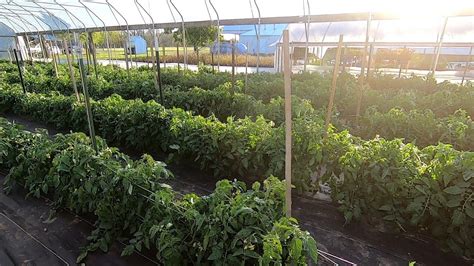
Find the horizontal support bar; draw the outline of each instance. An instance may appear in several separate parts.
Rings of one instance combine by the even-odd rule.
[[[389,47],[398,46],[402,47],[404,46],[408,47],[423,48],[431,48],[436,46],[439,44],[436,42],[368,42],[375,47]],[[443,42],[443,48],[468,48],[474,46],[474,42]],[[338,46],[338,42],[309,42],[307,46]],[[365,42],[344,42],[343,45],[361,47],[365,47]],[[306,47],[306,42],[290,42],[290,47]],[[282,43],[277,43],[277,45],[282,45]]]
[[[366,21],[371,13],[372,21],[373,20],[397,20],[402,18],[401,16],[392,13],[378,12],[372,13],[363,12],[361,13],[349,13],[313,15],[309,16],[310,23],[338,22],[361,21]],[[308,20],[308,16],[284,16],[282,17],[264,17],[260,19],[260,24],[278,24],[301,23],[306,23]],[[240,19],[226,19],[220,20],[220,26],[239,25],[244,25],[259,24],[259,18],[244,18]],[[185,22],[185,26],[190,27],[194,27],[214,25],[217,26],[217,21],[205,20],[207,21],[195,21]],[[179,28],[181,27],[181,22],[171,22],[169,23],[155,23],[154,26],[156,29]],[[474,16],[474,9],[468,9],[449,16],[453,17]],[[129,25],[129,30],[135,30],[150,29],[153,24],[137,24],[133,25]],[[123,31],[128,29],[125,25],[117,25],[115,26],[105,26],[106,31]],[[104,27],[90,27],[85,30],[91,32],[99,32],[104,30]],[[54,33],[62,33],[67,32],[67,29],[55,29]],[[83,32],[84,28],[78,28],[76,29],[70,29],[71,32]],[[28,34],[37,34],[37,32],[25,32]],[[39,32],[42,33],[50,33],[50,31]]]

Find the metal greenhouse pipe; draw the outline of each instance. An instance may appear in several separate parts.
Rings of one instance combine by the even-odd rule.
[[[128,76],[130,76],[130,72],[129,68],[130,68],[129,64],[129,60],[131,61],[132,59],[131,55],[129,59],[128,55],[128,50],[130,46],[131,48],[130,41],[130,33],[128,21],[126,20],[125,16],[122,15],[109,1],[110,0],[106,0],[107,5],[108,5],[111,10],[111,13],[114,14],[114,17],[119,25],[120,25],[119,21],[118,20],[113,11],[114,11],[125,21],[126,27],[126,39],[124,43],[125,47],[125,58],[127,73]],[[133,63],[133,62],[130,63],[134,64]]]
[[[50,44],[52,49],[51,54],[52,59],[56,78],[59,77],[58,64],[54,51],[53,43],[50,39]],[[36,15],[32,14],[34,13],[21,6],[13,1],[10,1],[10,3],[12,3],[16,6],[17,6],[26,12],[35,19],[35,20],[42,29],[45,30],[45,29],[40,22]],[[57,39],[53,31],[53,28],[47,23],[43,21],[43,23],[49,27],[50,29],[51,34],[55,40],[54,41],[54,42],[57,48],[58,47],[57,43]]]
[[[71,58],[71,52],[69,48],[73,49],[72,41],[70,39],[68,44],[63,38],[63,45],[65,48],[66,59],[67,61],[69,73],[71,81],[76,97],[77,101],[80,102],[80,97],[77,86],[75,76],[74,69],[72,65]],[[54,14],[53,14],[36,2],[32,2],[34,3],[48,14],[59,29],[59,25],[56,22]],[[57,19],[66,27],[67,31],[69,37],[71,33],[69,27],[69,26],[60,19]]]
[[[110,45],[109,36],[105,22],[94,12],[88,7],[83,3],[83,0],[78,0],[78,1],[86,10],[89,15],[93,21],[92,16],[89,14],[91,13],[100,20],[103,25],[104,30],[106,39],[106,44],[108,52],[108,59],[110,66],[112,63],[111,58],[111,54]],[[94,53],[95,55],[95,50]],[[94,23],[95,25],[95,22]]]
[[[307,21],[305,24],[305,33],[306,41],[305,48],[304,63],[304,67],[303,71],[306,72],[306,70],[308,62],[309,35],[310,27],[310,20],[311,12],[310,7],[309,0],[306,0],[307,9],[308,9],[307,17]],[[303,5],[304,13],[306,13],[305,10],[304,0],[303,1]]]
[[[140,7],[147,14],[150,19],[152,24],[153,36],[153,44],[151,48],[152,68],[154,68],[156,63],[156,72],[152,72],[155,78],[155,88],[160,94],[161,104],[163,104],[163,95],[161,77],[160,54],[160,48],[158,45],[158,38],[156,34],[155,23],[152,16],[146,10],[138,1],[139,0],[135,0],[135,4],[137,7],[139,13],[142,18],[144,23],[146,23],[145,19],[140,11]],[[153,52],[153,46],[155,46],[155,50],[156,56]]]
[[[322,44],[324,44],[325,39],[330,27],[331,27],[332,23],[333,22],[329,22],[328,26],[327,26],[322,38],[321,43]],[[320,49],[320,64],[322,67],[323,63],[323,46],[321,46]]]
[[[204,0],[204,2],[209,18],[209,20],[212,26],[213,23],[213,20],[210,12],[209,7],[207,3],[207,0]],[[215,45],[212,45],[210,50],[211,56],[211,63],[212,71],[214,74],[214,58],[212,48]],[[199,55],[198,57],[198,66],[199,64]],[[218,35],[218,32],[217,33]]]
[[[187,54],[186,39],[185,28],[185,24],[184,19],[181,13],[177,8],[175,4],[174,4],[172,0],[169,0],[169,1],[179,15],[181,19],[182,33],[182,40],[184,48],[184,63],[183,61],[184,66],[184,70],[188,69],[187,68]]]
[[[15,22],[11,19],[5,15],[1,15],[0,13],[0,16],[4,17],[9,23],[13,30],[16,32],[14,24],[18,26],[18,27],[24,31],[25,31],[25,27],[24,29],[22,26]],[[32,63],[33,65],[33,58],[31,53],[31,49],[29,43],[29,39],[27,34],[25,34],[27,45],[27,52],[29,55]],[[13,62],[13,58],[12,58],[10,50],[7,50],[9,54],[10,62]],[[16,39],[16,36],[15,37]]]
[[[371,23],[372,15],[371,13],[368,13],[367,23],[366,30],[366,36],[364,46],[363,54],[361,62],[361,70],[359,78],[359,89],[357,102],[356,111],[356,122],[358,125],[360,114],[360,112],[363,94],[364,85],[365,79],[364,81],[364,76],[367,53],[368,44],[369,40],[370,27]]]
[[[215,15],[216,13],[217,21],[217,31],[216,35],[217,49],[217,67],[218,73],[220,70],[220,18],[216,8],[215,7],[211,1],[212,0],[209,0],[209,3],[214,11]]]
[[[31,1],[42,10],[46,12],[50,17],[54,23],[55,23],[57,28],[60,29],[60,28],[55,19],[55,16],[53,14],[43,7],[36,2],[35,1]],[[69,35],[70,32],[68,26],[60,19],[57,19],[65,25]],[[75,82],[73,82],[73,86],[76,87]],[[57,41],[56,44],[57,46]],[[56,40],[56,37],[55,38]],[[77,91],[77,88],[76,89]]]
[[[127,35],[128,33],[128,23],[126,19],[123,16],[109,1],[110,0],[105,0],[105,2],[99,2],[91,0],[82,0],[85,2],[94,4],[107,5],[109,8],[113,16],[116,21],[119,28],[123,28],[121,24],[117,18],[114,12],[114,10],[123,18],[126,23],[127,27]],[[111,53],[110,46],[110,40],[108,40],[109,44],[108,54],[110,59],[109,64],[111,63],[110,60],[113,62],[113,50]],[[125,57],[127,73],[129,75],[128,53],[125,53]],[[106,31],[106,38],[108,35],[108,31]],[[127,45],[127,43],[125,43],[125,48]],[[116,62],[117,64],[117,60],[115,60]],[[115,48],[115,47],[116,46],[112,47]]]
[[[367,74],[366,76],[368,80],[370,78],[370,74],[373,58],[373,53],[375,48],[374,43],[376,42],[376,38],[379,30],[380,22],[379,20],[377,23],[377,26],[373,37],[372,42],[370,45],[368,61],[367,68]]]
[[[76,16],[62,5],[63,4],[58,3],[57,0],[53,0],[55,5],[57,5],[61,7],[62,9],[68,16],[75,28],[79,28],[72,18],[74,17],[77,21],[83,25],[83,31],[87,39],[87,33],[85,23]],[[80,37],[78,41],[78,39],[76,33],[73,33],[74,39],[76,44],[81,44]],[[42,2],[36,1],[39,3],[51,4],[53,3],[46,2]],[[72,53],[72,60],[74,60],[74,53]],[[90,59],[86,58],[87,59],[88,66],[89,68],[89,60]],[[82,50],[81,48],[81,52],[82,54]]]
[[[343,34],[339,35],[339,40],[336,55],[331,86],[331,90],[327,111],[325,125],[325,137],[326,139],[329,130],[332,114],[332,110],[333,108],[337,82],[337,77],[338,77],[340,61],[343,42]]]
[[[434,76],[436,72],[437,67],[440,54],[444,37],[446,30],[449,16],[448,18],[446,15],[443,26],[439,39],[438,43],[435,57],[433,65],[432,74]]]
[[[254,3],[257,10],[258,16],[258,31],[256,32],[257,40],[257,51],[256,68],[256,72],[259,73],[260,55],[260,34],[261,18],[261,14],[260,9],[258,5],[256,0],[254,0]]]
[[[10,13],[3,13],[6,14],[10,15],[12,14],[17,17],[18,20],[22,23],[23,23],[26,28],[29,28],[25,25],[27,24],[31,25],[36,31],[38,35],[39,39],[41,37],[40,32],[38,28],[34,25],[25,19],[22,18],[18,13],[13,11],[14,10],[10,8],[5,6],[4,4],[0,4],[0,6],[1,6],[10,11]],[[40,44],[42,47],[42,51],[44,58],[46,58],[45,47],[44,47],[42,42],[40,42]],[[22,29],[24,30],[24,28],[19,25],[20,24],[14,23],[17,25]],[[6,16],[4,16],[6,19],[10,21],[10,19]],[[30,52],[31,54],[31,49]]]
[[[146,10],[138,1],[139,0],[135,0],[136,5],[138,5],[137,8],[145,23],[147,23],[146,22],[138,8],[138,6],[143,9],[143,10],[149,17],[152,22],[153,40],[154,43],[156,56],[153,53],[153,45],[151,51],[153,65],[155,62],[155,58],[156,60],[156,74],[154,71],[155,81],[155,88],[160,94],[161,103],[163,106],[164,102],[162,89],[161,72],[161,67],[159,59],[160,58],[159,53],[159,45],[155,27],[154,25],[155,25],[154,21],[151,15]]]

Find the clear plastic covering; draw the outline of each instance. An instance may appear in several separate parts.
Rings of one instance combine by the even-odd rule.
[[[316,0],[244,0],[237,1],[221,0],[59,0],[0,0],[0,21],[12,28],[17,33],[25,32],[44,31],[55,29],[70,29],[133,25],[155,23],[169,23],[186,21],[191,26],[192,22],[205,21],[227,20],[253,18],[269,18],[329,14],[335,14],[365,12],[386,12],[395,13],[406,19],[420,18],[421,22],[411,23],[404,20],[405,26],[414,26],[422,24],[433,27],[432,16],[440,17],[465,12],[474,12],[474,1],[468,0],[435,1],[421,0],[380,1],[368,0],[349,1],[345,0],[322,1]],[[466,27],[473,28],[473,17],[467,17],[470,22]],[[353,28],[360,28],[358,21],[353,23]],[[380,27],[390,26],[382,22]],[[325,27],[316,23],[314,27]],[[330,32],[337,30],[336,24]]]

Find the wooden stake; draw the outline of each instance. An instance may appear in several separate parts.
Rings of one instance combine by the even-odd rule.
[[[366,62],[367,52],[369,40],[370,27],[371,23],[372,15],[369,13],[368,15],[366,31],[366,36],[362,59],[361,64],[361,70],[359,78],[359,87],[357,103],[356,114],[356,123],[358,123],[359,119],[362,100],[363,95],[364,83],[364,74]]]
[[[235,41],[233,40],[231,41],[232,51],[232,83],[232,93],[236,92],[235,91]]]
[[[462,86],[464,82],[466,74],[470,65],[471,57],[473,49],[472,45],[470,48],[470,49],[468,57],[467,57],[465,69],[464,69],[462,78],[461,85]]]
[[[92,143],[92,145],[96,153],[98,152],[95,134],[95,130],[94,126],[93,117],[91,109],[89,93],[87,85],[87,78],[84,71],[83,60],[82,58],[79,58],[79,65],[80,71],[82,78],[82,84],[84,96],[84,101],[86,109],[86,113],[88,121],[88,124],[90,136]]]
[[[129,41],[128,39],[129,37],[127,32],[126,37],[127,38],[124,42],[124,45],[125,49],[124,47],[125,54],[124,52],[125,62],[126,66],[127,76],[130,77],[130,70],[128,54],[128,41]]]
[[[66,57],[68,65],[70,76],[70,77],[73,87],[76,97],[77,101],[80,102],[80,98],[76,82],[75,78],[74,69],[71,62],[70,52],[72,52],[68,49],[73,49],[73,47],[74,46],[70,45],[71,48],[69,48],[67,43],[64,39],[63,42],[63,46],[65,47]]]
[[[291,179],[292,171],[291,167],[292,159],[292,135],[291,94],[291,72],[290,63],[289,40],[289,31],[284,29],[283,36],[283,62],[284,68],[285,110],[285,175],[286,189],[285,196],[286,202],[285,206],[287,218],[291,216],[291,205],[292,207],[291,191],[292,187],[291,183],[292,177]]]
[[[88,32],[89,48],[89,52],[92,56],[92,61],[96,78],[97,79],[98,79],[97,62],[96,52],[96,48],[93,42],[93,37],[92,32]]]
[[[244,93],[246,93],[248,86],[248,50],[247,48],[246,54],[246,58],[245,73],[245,82]],[[247,42],[247,47],[249,47],[248,44]]]
[[[162,46],[163,61],[163,67],[166,68],[166,50],[164,46]]]
[[[434,76],[437,69],[438,62],[442,46],[443,40],[445,34],[448,21],[448,18],[450,17],[445,17],[444,23],[443,26],[442,31],[439,38],[435,55],[432,71],[432,75]]]
[[[337,80],[339,69],[341,54],[343,40],[343,36],[342,33],[339,37],[339,39],[335,62],[333,75],[332,80],[331,92],[328,105],[326,119],[325,127],[326,129],[326,137],[328,132],[332,114],[332,110],[334,103],[335,94],[336,90]]]

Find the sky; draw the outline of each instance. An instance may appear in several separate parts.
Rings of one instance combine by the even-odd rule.
[[[261,17],[292,16],[302,16],[308,13],[308,8],[305,4],[309,2],[310,15],[358,12],[389,12],[400,14],[403,19],[398,21],[373,22],[373,31],[378,26],[377,37],[391,41],[398,38],[410,41],[435,41],[437,33],[443,21],[443,16],[465,10],[474,11],[474,0],[339,0],[233,0],[171,0],[186,21],[216,20],[217,16],[211,6],[209,1],[213,3],[221,19],[249,18],[258,17],[258,11],[255,4],[257,2]],[[108,25],[126,24],[117,12],[113,17],[109,6],[105,5],[105,0],[87,0],[81,1],[89,8],[90,16],[77,0],[59,0],[57,2],[81,7],[67,6],[68,10],[78,19],[70,17],[66,12],[54,9],[59,7],[52,4],[40,4],[44,7],[50,7],[49,12],[62,19],[73,27],[90,27]],[[150,15],[151,19],[141,8],[141,15],[133,0],[110,0],[109,2],[124,16],[129,24],[155,23],[181,21],[180,15],[167,0],[137,0]],[[474,42],[474,17],[465,17],[463,18],[451,18],[448,24],[446,36],[447,41]],[[328,41],[342,33],[358,41],[365,28],[365,22],[353,22],[351,23],[333,23],[328,32]],[[13,0],[19,5],[37,11],[38,7],[29,0]],[[34,25],[39,29],[49,27],[45,24],[39,25],[35,18],[27,15],[23,16],[30,24]],[[317,28],[326,28],[328,23],[318,23],[311,26]],[[33,26],[23,25],[33,31]],[[40,1],[53,3],[53,0],[44,0]],[[5,22],[4,18],[0,16],[0,21]],[[4,5],[7,0],[0,0]],[[13,6],[17,11],[20,7]],[[99,15],[99,19],[94,14]],[[301,25],[295,27],[305,27]]]

